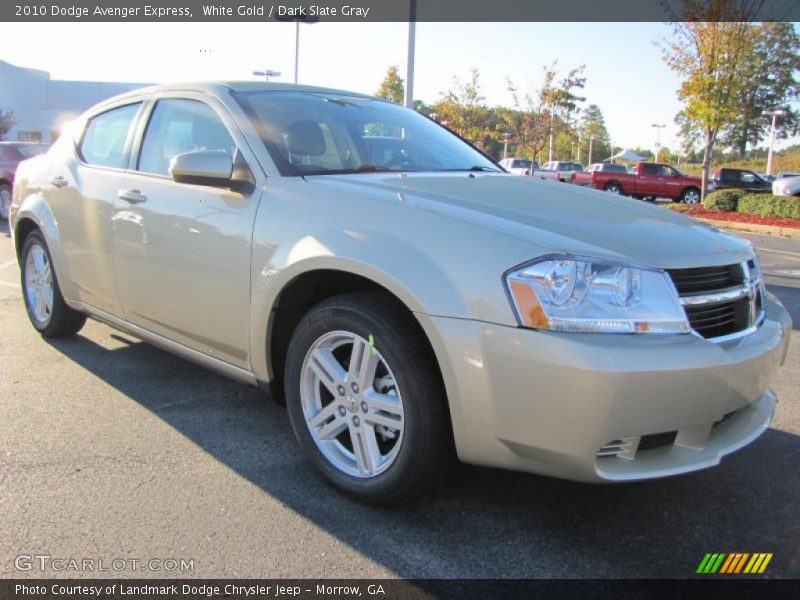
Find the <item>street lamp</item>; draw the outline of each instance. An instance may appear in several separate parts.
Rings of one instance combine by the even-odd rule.
[[[415,36],[416,14],[416,0],[409,0],[409,21],[406,70],[406,79],[404,105],[408,108],[414,109],[414,72],[415,50]]]
[[[268,69],[262,71],[256,70],[251,73],[255,76],[261,77],[265,77],[265,82],[268,82],[270,77],[278,77],[282,74],[280,72]]]
[[[510,137],[510,133],[506,131],[507,132],[503,132],[503,138],[504,142],[503,151],[503,159],[505,160],[507,157],[507,150],[508,144]]]
[[[656,164],[659,160],[660,148],[660,136],[661,130],[667,125],[663,124],[652,124],[651,126],[657,130],[656,152],[655,156],[655,160]]]
[[[588,164],[590,165],[592,164],[592,160],[593,146],[594,136],[590,136],[589,142],[588,157]]]
[[[289,17],[285,16],[277,16],[275,20],[282,21],[294,21],[296,26],[295,35],[294,83],[298,84],[299,58],[300,23],[313,24],[319,21],[318,17],[306,16],[293,16]]]
[[[766,173],[767,175],[771,175],[773,148],[774,140],[776,132],[776,125],[777,117],[786,114],[786,111],[782,109],[776,109],[774,110],[767,110],[762,113],[765,116],[772,116],[770,132],[768,156],[767,162]]]

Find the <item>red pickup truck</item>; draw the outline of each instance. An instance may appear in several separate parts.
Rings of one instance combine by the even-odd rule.
[[[641,199],[662,197],[691,204],[699,203],[701,198],[701,179],[697,177],[686,176],[670,165],[645,162],[640,162],[635,167],[633,173],[628,173],[597,170],[590,172],[576,173],[572,183],[594,187],[608,192],[630,196]],[[706,187],[710,190],[710,184]]]

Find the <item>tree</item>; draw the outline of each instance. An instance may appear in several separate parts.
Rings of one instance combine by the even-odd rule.
[[[797,133],[800,115],[787,104],[797,99],[800,92],[800,83],[794,77],[800,67],[800,39],[790,22],[768,22],[755,25],[753,47],[744,61],[739,67],[739,76],[741,80],[737,95],[738,115],[724,130],[721,141],[725,146],[737,150],[739,159],[745,157],[748,143],[754,147],[764,138],[771,124],[769,117],[762,114],[765,110],[783,107],[786,112],[781,118],[780,138]]]
[[[459,78],[454,77],[455,87],[442,95],[439,101],[432,106],[433,110],[437,115],[437,120],[462,137],[466,139],[483,151],[491,151],[496,141],[497,133],[495,124],[496,116],[485,104],[485,99],[481,93],[478,69],[472,69],[470,79],[463,83]]]
[[[6,111],[0,108],[0,140],[4,140],[6,136],[16,122],[15,118],[12,111]]]
[[[399,70],[397,65],[392,65],[389,68],[385,77],[381,83],[376,94],[377,97],[382,98],[394,103],[403,105],[405,97],[405,90],[404,81],[399,74]]]
[[[764,0],[740,0],[733,2],[726,0],[681,0],[682,20],[673,24],[675,40],[662,46],[665,63],[683,79],[678,94],[686,105],[683,111],[688,126],[702,134],[703,154],[701,192],[704,196],[714,147],[721,131],[736,119],[740,109],[738,104],[742,91],[742,78],[739,72],[739,66],[752,58],[755,26],[752,22]]]
[[[583,112],[579,128],[578,150],[576,158],[587,161],[591,158],[594,163],[611,155],[609,135],[607,130],[602,112],[599,106],[595,104],[590,104]],[[589,150],[590,140],[592,140],[592,154],[589,158]]]
[[[508,79],[508,88],[514,100],[514,109],[498,109],[502,130],[509,133],[509,140],[533,159],[537,158],[551,138],[551,144],[548,159],[553,155],[557,147],[569,156],[575,135],[573,117],[577,111],[579,103],[586,100],[575,93],[584,86],[583,66],[570,70],[564,78],[558,79],[557,61],[544,68],[543,85],[535,91],[522,94],[512,81]]]

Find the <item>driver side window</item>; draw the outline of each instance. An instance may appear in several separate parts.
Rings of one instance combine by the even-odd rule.
[[[160,175],[169,176],[169,166],[171,159],[177,155],[200,150],[224,152],[233,158],[236,148],[235,143],[219,117],[211,107],[200,101],[185,99],[163,99],[158,101],[152,113],[143,138],[138,164],[138,171]]]

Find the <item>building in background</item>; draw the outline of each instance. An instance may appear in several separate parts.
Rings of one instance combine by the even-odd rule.
[[[148,84],[134,83],[101,82],[52,80],[48,72],[33,69],[18,67],[0,59],[0,109],[13,112],[15,123],[5,139],[12,140],[36,141],[49,143],[58,138],[64,125],[98,102]]]

